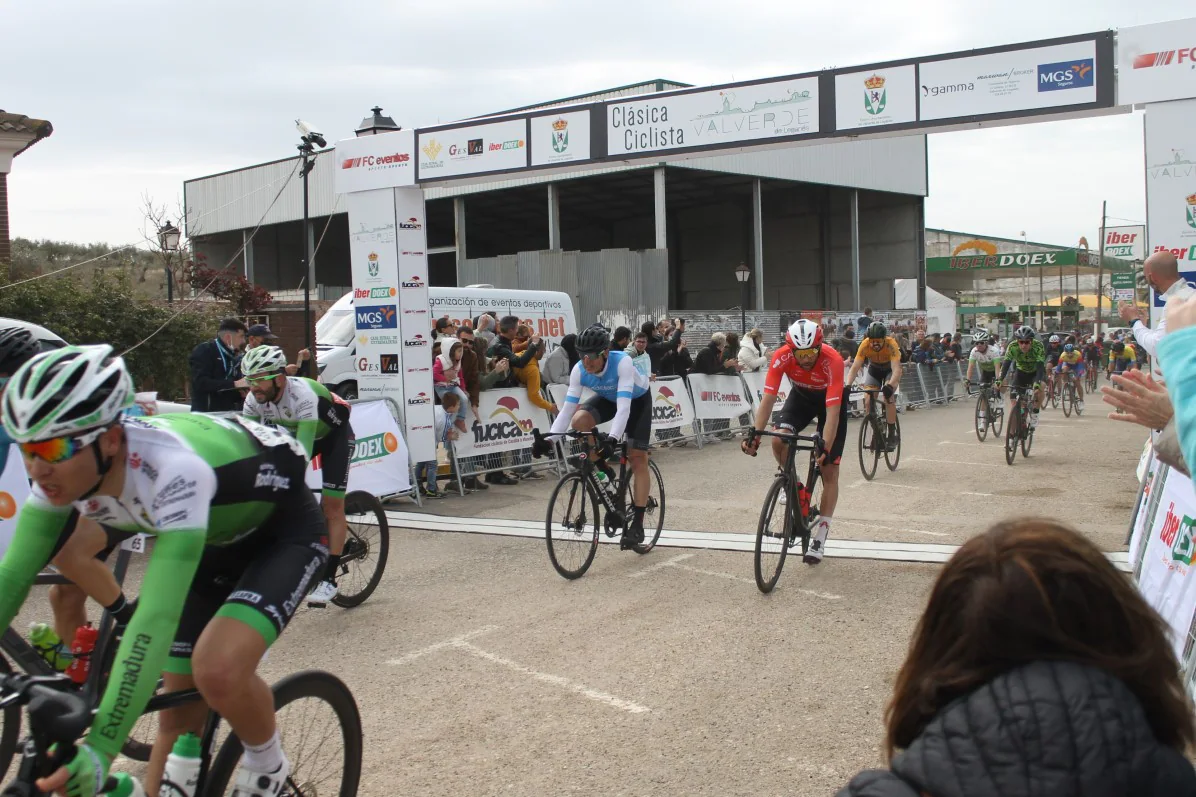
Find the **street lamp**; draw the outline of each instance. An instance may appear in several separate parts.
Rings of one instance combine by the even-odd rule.
[[[744,263],[740,263],[735,270],[735,274],[736,280],[741,284],[741,335],[746,335],[746,306],[748,299],[748,284],[751,274],[751,269]]]
[[[181,234],[180,230],[169,221],[158,229],[158,241],[165,260],[168,304],[173,304],[173,277],[169,253],[178,251]]]
[[[315,280],[314,267],[311,257],[308,229],[309,223],[309,205],[308,176],[315,164],[315,148],[324,149],[327,145],[325,138],[311,124],[297,119],[296,126],[301,135],[301,143],[298,147],[302,161],[301,170],[303,197],[303,220],[301,234],[303,255],[301,259],[302,270],[305,275],[304,282],[304,310],[305,348],[310,351],[312,347],[312,327],[310,297],[311,286]],[[308,361],[314,365],[314,358]]]

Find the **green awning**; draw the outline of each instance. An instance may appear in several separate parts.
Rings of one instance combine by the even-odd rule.
[[[927,273],[960,272],[972,272],[983,273],[983,279],[1017,276],[1028,270],[1037,273],[1041,271],[1057,276],[1060,268],[1069,269],[1068,273],[1074,273],[1078,266],[1081,273],[1096,273],[1100,259],[1098,253],[1080,249],[1067,249],[1051,252],[1031,252],[992,254],[964,254],[948,257],[927,258]],[[1104,258],[1103,269],[1107,272],[1131,272],[1134,268],[1132,262],[1113,258]]]

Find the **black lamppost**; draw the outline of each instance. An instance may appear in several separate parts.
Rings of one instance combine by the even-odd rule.
[[[735,270],[735,274],[736,280],[741,284],[741,335],[746,335],[746,306],[748,299],[748,284],[751,274],[751,269],[744,263],[740,263]]]
[[[296,125],[301,135],[301,143],[298,147],[301,157],[301,171],[303,198],[303,219],[301,233],[303,254],[301,260],[302,269],[304,274],[304,313],[305,347],[309,352],[312,348],[312,329],[310,299],[311,286],[314,281],[314,268],[312,263],[308,236],[309,210],[308,176],[315,164],[315,148],[324,149],[327,145],[325,138],[308,123],[296,119]],[[314,363],[314,357],[310,362]]]
[[[173,278],[170,253],[178,251],[181,234],[180,230],[168,221],[158,229],[158,239],[160,248],[163,253],[166,269],[167,294],[168,304],[173,304]]]

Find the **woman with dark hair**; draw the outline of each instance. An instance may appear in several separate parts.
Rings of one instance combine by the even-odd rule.
[[[1002,522],[964,544],[941,571],[915,632],[886,713],[888,771],[865,771],[856,776],[838,797],[962,797],[966,795],[1179,797],[1196,794],[1196,771],[1185,756],[1196,751],[1196,717],[1184,687],[1165,623],[1121,572],[1085,537],[1059,522],[1043,518]]]

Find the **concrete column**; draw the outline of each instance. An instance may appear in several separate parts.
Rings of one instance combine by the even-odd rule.
[[[850,200],[850,228],[852,283],[852,312],[861,310],[860,259],[859,232],[859,198],[858,189],[852,189]]]
[[[831,248],[831,235],[832,231],[831,218],[831,198],[833,187],[827,186],[824,195],[820,211],[821,244],[820,248],[822,272],[822,284],[823,288],[822,307],[827,310],[838,309],[834,305],[835,298],[833,294]]]
[[[560,220],[559,189],[557,183],[549,183],[547,187],[548,211],[548,250],[561,250]]]
[[[764,310],[764,282],[763,259],[762,216],[762,184],[760,178],[755,178],[752,185],[753,277],[755,284],[755,292],[754,310]]]
[[[244,274],[246,280],[252,284],[254,281],[254,262],[253,241],[250,235],[250,230],[244,228],[242,234],[244,247],[243,252]]]
[[[667,210],[665,172],[664,167],[657,167],[654,171],[654,207],[655,229],[655,249],[667,249],[667,235],[666,214]]]
[[[926,299],[927,281],[926,258],[925,209],[925,200],[924,198],[916,205],[915,236],[918,262],[917,267],[917,309],[926,311]]]
[[[457,274],[459,282],[461,270],[461,263],[467,259],[466,236],[465,197],[458,196],[453,198],[454,234],[456,253]]]

